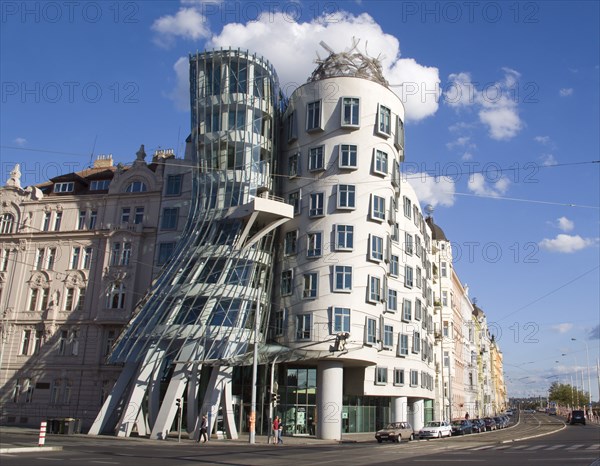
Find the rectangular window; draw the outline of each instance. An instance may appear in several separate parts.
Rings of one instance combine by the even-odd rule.
[[[293,290],[293,272],[290,268],[290,270],[286,270],[281,273],[281,292],[282,296],[291,295]]]
[[[62,182],[60,183],[55,183],[54,188],[54,192],[56,193],[60,193],[73,192],[74,190],[74,182]]]
[[[28,309],[29,311],[33,311],[37,310],[37,302],[38,298],[39,290],[38,288],[32,288],[30,291],[29,302]]]
[[[284,335],[285,322],[285,318],[286,310],[284,309],[280,309],[275,312],[274,331],[275,336],[280,336]]]
[[[54,227],[54,231],[60,231],[60,230],[62,219],[63,212],[57,212],[55,218]]]
[[[70,266],[71,269],[77,269],[79,265],[79,261],[81,248],[79,247],[74,247],[72,251],[71,261]]]
[[[383,385],[387,384],[387,373],[388,371],[386,367],[376,367],[376,382],[374,382],[378,385]]]
[[[369,301],[373,303],[379,302],[381,298],[381,278],[373,276],[369,276]]]
[[[365,337],[365,343],[371,345],[375,344],[376,342],[376,334],[377,328],[376,323],[377,325],[376,319],[368,318],[366,318]]]
[[[382,175],[388,175],[388,154],[380,150],[375,150],[373,168],[375,173]]]
[[[66,330],[62,330],[59,335],[58,344],[58,354],[61,355],[65,355],[67,350],[68,336],[68,331]]]
[[[405,287],[410,288],[414,287],[413,286],[413,268],[410,266],[406,265],[405,268]]]
[[[350,332],[350,308],[333,307],[333,333]]]
[[[404,215],[408,218],[410,219],[412,214],[412,205],[411,201],[408,197],[404,196],[403,199],[403,203]]]
[[[442,305],[444,306],[448,306],[448,295],[447,291],[442,291]]]
[[[77,229],[80,230],[84,230],[86,225],[85,226],[87,214],[86,211],[80,211],[79,214],[78,220],[78,224]]]
[[[394,385],[399,386],[405,385],[404,384],[404,373],[405,375],[404,369],[394,369]]]
[[[313,148],[309,149],[309,165],[308,167],[310,171],[316,171],[324,169],[324,146],[320,146]]]
[[[90,230],[96,229],[95,228],[97,220],[97,211],[92,211],[90,212],[88,228]]]
[[[311,336],[311,314],[300,314],[296,316],[296,340],[310,340]]]
[[[179,208],[163,208],[163,214],[161,224],[161,230],[173,230],[177,228],[177,223],[179,211]]]
[[[443,277],[447,277],[447,263],[444,261],[442,261],[441,264],[441,276]]]
[[[246,109],[241,109],[239,110],[232,110],[228,112],[228,126],[229,130],[245,130],[246,126]]]
[[[343,97],[342,100],[342,118],[341,125],[345,127],[359,127],[359,98]]]
[[[412,352],[416,354],[420,352],[421,350],[421,343],[420,332],[415,332],[413,333]]]
[[[443,336],[445,337],[449,337],[449,322],[447,321],[443,321]]]
[[[10,249],[6,248],[1,250],[2,255],[0,259],[0,272],[5,272],[8,270],[8,266],[10,255]]]
[[[121,243],[115,242],[117,243],[113,243],[111,251],[110,265],[115,266],[119,265],[121,254]]]
[[[217,111],[211,112],[207,111],[205,115],[205,132],[207,133],[220,131],[220,113]]]
[[[390,275],[394,277],[398,277],[399,273],[399,256],[395,255],[391,255],[390,258],[390,263],[389,267],[390,271]]]
[[[43,288],[41,291],[41,302],[39,308],[39,310],[46,310],[48,306],[49,296],[49,288]]]
[[[405,233],[405,252],[408,256],[413,254],[413,237],[410,233]]]
[[[391,312],[396,312],[398,308],[398,302],[397,291],[393,289],[388,289],[387,310]]]
[[[379,105],[378,120],[378,129],[379,133],[386,135],[391,135],[391,110],[383,105]]]
[[[351,225],[335,225],[336,250],[341,251],[349,251],[353,250],[353,239],[354,227]]]
[[[109,354],[116,339],[116,330],[112,329],[107,329],[105,335],[104,345],[103,352],[103,356],[105,356]]]
[[[300,191],[297,191],[290,193],[288,197],[288,203],[294,206],[294,215],[299,215],[301,212],[301,198]]]
[[[318,275],[316,272],[304,274],[303,298],[308,299],[312,299],[317,297],[318,289]]]
[[[444,351],[443,356],[443,363],[444,367],[449,367],[450,360],[449,356],[449,352],[448,351]]]
[[[130,219],[131,212],[131,208],[127,207],[128,208],[122,208],[121,211],[121,223],[129,223]]]
[[[43,341],[43,330],[36,330],[35,332],[35,336],[33,354],[39,354],[40,349]]]
[[[79,290],[77,302],[75,308],[76,311],[82,311],[84,308],[86,289],[87,288],[79,288]]]
[[[419,375],[418,371],[414,370],[411,370],[410,373],[410,377],[411,379],[410,384],[413,388],[414,387],[418,386],[419,380]]]
[[[74,297],[75,293],[74,292],[74,288],[68,288],[66,293],[64,306],[64,310],[67,311],[72,311],[73,307]]]
[[[408,346],[408,335],[406,334],[399,334],[398,352],[398,356],[407,356],[409,351]]]
[[[248,92],[247,86],[248,80],[248,69],[245,61],[232,61],[229,66],[229,93],[242,93],[244,94]]]
[[[409,299],[404,298],[406,299],[403,299],[403,309],[402,320],[406,322],[407,322],[411,321],[412,317],[412,301]]]
[[[422,245],[420,236],[416,235],[415,234],[414,240],[415,238],[415,254],[417,257],[421,257]]]
[[[396,123],[395,146],[400,150],[404,150],[405,141],[405,137],[404,126],[403,122],[399,116],[397,116]]]
[[[310,201],[309,208],[309,217],[320,217],[324,215],[324,192],[318,192],[316,193],[311,193],[309,203]]]
[[[136,207],[135,209],[134,224],[141,224],[143,223],[144,215],[144,207]]]
[[[381,221],[385,220],[385,198],[376,195],[372,195],[371,210],[371,220]]]
[[[320,129],[321,123],[321,100],[313,102],[307,104],[307,122],[306,127],[307,131],[315,130]]]
[[[53,270],[56,258],[56,248],[48,248],[48,250],[46,260],[46,270]]]
[[[390,348],[390,350],[393,346],[393,326],[391,325],[384,325],[383,342],[383,346],[386,348]]]
[[[90,269],[92,254],[92,247],[86,247],[84,250],[82,268],[88,270],[86,269]]]
[[[383,260],[383,238],[375,235],[370,235],[371,240],[370,243],[370,259],[374,261],[379,262]]]
[[[296,177],[300,175],[300,155],[301,154],[297,153],[292,155],[288,158],[288,176],[291,178]]]
[[[357,168],[357,145],[344,144],[340,144],[339,149],[339,168],[353,169]]]
[[[419,299],[415,299],[415,320],[416,320],[420,321],[422,318],[422,303]]]
[[[352,292],[352,266],[334,266],[334,291],[339,292]]]
[[[109,186],[111,180],[95,180],[90,182],[90,191],[108,190]]]
[[[127,242],[124,242],[123,245],[121,260],[121,264],[119,264],[123,266],[127,266],[130,264],[131,256],[131,243]]]
[[[296,119],[296,115],[295,110],[288,115],[286,124],[287,128],[287,135],[288,143],[296,139],[297,139]]]
[[[420,289],[422,288],[422,273],[421,268],[417,266],[415,272],[415,286]]]
[[[28,355],[29,353],[29,348],[32,336],[32,330],[24,330],[23,332],[23,336],[20,354],[23,355]]]
[[[352,209],[356,208],[356,189],[354,185],[339,184],[338,186],[337,209]]]
[[[308,232],[307,235],[307,257],[310,258],[320,257],[322,254],[322,232]]]
[[[297,254],[297,250],[298,230],[293,230],[295,231],[290,231],[285,233],[284,244],[284,255],[288,256]]]
[[[51,212],[45,212],[43,220],[42,231],[46,232],[49,231],[50,228]]]

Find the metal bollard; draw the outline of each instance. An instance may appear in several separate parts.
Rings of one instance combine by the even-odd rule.
[[[47,423],[46,421],[42,421],[40,427],[39,439],[38,446],[40,447],[44,446],[45,442],[46,433]]]

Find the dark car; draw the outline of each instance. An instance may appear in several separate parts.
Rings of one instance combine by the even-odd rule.
[[[481,419],[474,419],[470,422],[472,422],[472,429],[473,433],[478,433],[485,432],[486,430],[485,422]]]
[[[497,429],[497,427],[496,423],[494,419],[489,417],[487,417],[483,419],[485,424],[486,430],[487,431],[492,431]]]
[[[460,435],[471,434],[473,430],[472,429],[472,425],[471,421],[467,420],[454,420],[452,423],[452,435]]]
[[[506,427],[506,423],[505,422],[501,417],[497,416],[493,418],[496,424],[498,429],[502,429]]]
[[[375,435],[376,440],[380,443],[384,441],[389,441],[397,443],[401,442],[403,438],[407,440],[414,440],[414,435],[412,426],[407,422],[393,422],[395,423],[390,423],[383,429],[377,431]]]
[[[572,425],[577,424],[581,424],[586,425],[586,421],[584,411],[582,410],[575,410],[571,412],[569,419],[569,424]]]

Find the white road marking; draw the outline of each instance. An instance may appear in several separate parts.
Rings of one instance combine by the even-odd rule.
[[[584,446],[583,444],[579,444],[577,445],[573,445],[565,449],[568,450],[574,450]]]
[[[546,449],[548,451],[555,450],[559,448],[565,447],[567,445],[561,444],[557,445],[555,445],[550,447]]]
[[[534,451],[545,447],[548,445],[537,445],[525,449],[524,451]]]

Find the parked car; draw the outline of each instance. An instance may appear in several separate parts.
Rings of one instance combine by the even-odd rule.
[[[377,431],[375,435],[376,440],[380,443],[384,441],[389,441],[398,443],[405,439],[409,441],[414,439],[414,434],[412,426],[407,422],[397,422],[393,423],[390,423],[383,429]]]
[[[498,429],[502,429],[506,427],[506,424],[504,420],[500,416],[496,416],[493,418],[496,423]]]
[[[478,419],[474,419],[470,422],[472,422],[473,428],[472,426],[473,433],[478,433],[485,432],[486,430],[485,421],[484,423],[483,419],[480,419],[476,418]]]
[[[470,420],[459,420],[461,419],[452,421],[452,435],[463,435],[472,433],[472,424]]]
[[[586,421],[584,411],[582,410],[573,410],[570,414],[569,418],[568,420],[570,425],[579,424],[581,424],[586,425]]]
[[[493,418],[487,417],[483,419],[485,424],[486,430],[486,431],[490,431],[497,430],[497,426],[495,421]]]
[[[431,438],[435,438],[448,437],[452,435],[452,427],[449,422],[445,421],[430,421],[420,430],[418,435],[420,439]]]

